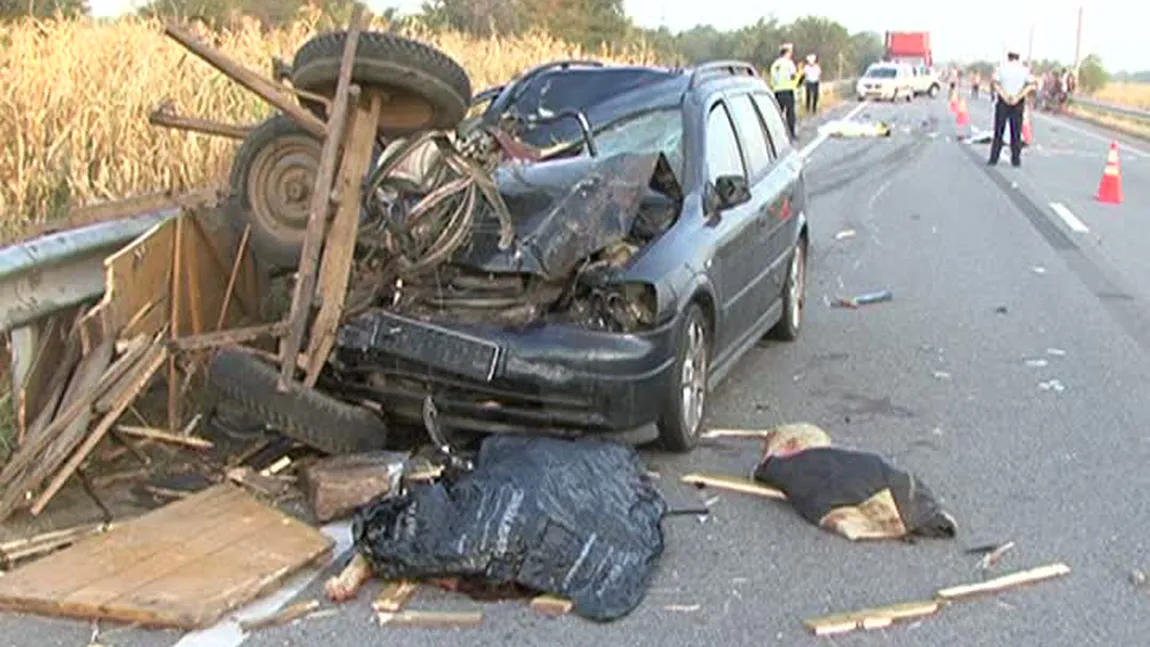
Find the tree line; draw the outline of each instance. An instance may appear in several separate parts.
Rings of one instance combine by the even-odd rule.
[[[395,9],[384,10],[380,15],[397,29],[417,25],[433,29],[450,29],[479,36],[514,36],[532,31],[543,31],[596,52],[599,48],[643,43],[669,65],[684,65],[719,59],[739,59],[766,69],[774,59],[782,42],[794,42],[796,58],[816,53],[826,79],[853,78],[884,56],[883,35],[873,32],[852,32],[833,19],[810,15],[786,24],[770,16],[735,30],[722,30],[702,25],[680,32],[639,27],[625,11],[622,0],[424,0],[421,10],[413,15],[399,15]],[[140,15],[167,18],[197,18],[218,27],[225,27],[241,15],[253,18],[270,28],[293,20],[308,5],[329,16],[336,25],[346,23],[352,4],[346,0],[152,0],[137,11]],[[87,0],[0,0],[0,19],[32,15],[41,18],[56,15],[71,17],[88,14]],[[1091,54],[1083,60],[1079,77],[1080,88],[1088,92],[1101,88],[1111,78],[1098,55]],[[995,64],[981,61],[960,66],[967,71],[990,74]],[[1032,63],[1036,73],[1066,67],[1058,62],[1045,60]],[[1150,80],[1150,71],[1118,76],[1124,80]]]

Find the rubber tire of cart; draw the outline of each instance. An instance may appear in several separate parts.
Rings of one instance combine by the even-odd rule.
[[[470,79],[462,66],[440,50],[425,44],[384,32],[360,32],[351,80],[365,88],[378,88],[387,92],[390,96],[380,120],[380,134],[389,137],[400,137],[426,130],[452,130],[463,120],[469,108],[472,91]],[[346,29],[317,36],[306,42],[296,53],[292,67],[292,84],[295,88],[329,97],[334,96],[347,35]],[[323,119],[327,119],[323,105],[300,96],[301,104]],[[392,118],[404,112],[431,114],[418,122],[408,118]]]
[[[216,397],[257,418],[291,439],[328,454],[356,453],[384,449],[388,436],[386,423],[369,409],[340,401],[295,381],[291,382],[287,391],[281,393],[277,388],[279,370],[247,352],[233,348],[223,348],[212,358],[207,377],[209,386]]]
[[[782,316],[778,323],[770,330],[769,337],[783,341],[794,341],[798,339],[801,331],[804,314],[800,313],[798,325],[791,321],[790,312],[793,306],[791,292],[793,280],[791,270],[794,259],[794,253],[801,253],[801,272],[803,285],[802,289],[805,293],[806,287],[808,248],[807,240],[804,236],[798,240],[793,250],[791,258],[788,262],[781,300],[782,300]]]
[[[687,349],[686,338],[688,327],[695,321],[702,322],[707,350],[708,373],[710,369],[711,354],[713,347],[713,331],[709,321],[699,304],[692,302],[684,312],[674,333],[675,362],[672,367],[672,378],[669,382],[666,400],[658,425],[660,443],[664,448],[673,452],[684,453],[691,451],[698,443],[709,394],[705,390],[703,412],[697,428],[693,431],[685,429],[682,407],[681,381],[682,368]]]
[[[277,113],[261,123],[246,136],[234,158],[230,174],[230,191],[225,207],[227,219],[240,236],[246,224],[251,226],[249,245],[255,258],[273,274],[293,270],[298,266],[306,231],[306,220],[293,227],[291,222],[283,222],[281,214],[269,214],[277,223],[266,222],[256,214],[248,188],[249,176],[259,157],[269,147],[292,139],[314,144],[314,165],[318,170],[323,143],[289,117]],[[374,147],[371,166],[375,165],[383,149],[378,140]],[[305,212],[310,211],[310,195],[306,199]],[[361,214],[361,223],[366,214],[364,210]]]

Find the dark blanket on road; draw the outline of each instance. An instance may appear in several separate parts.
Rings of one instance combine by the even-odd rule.
[[[811,523],[851,539],[905,538],[909,535],[953,538],[957,532],[954,518],[941,509],[930,490],[913,475],[894,467],[876,454],[831,447],[813,447],[792,453],[768,454],[754,471],[756,481],[783,491],[796,511]]]
[[[627,446],[590,440],[491,436],[483,440],[474,470],[453,481],[415,486],[400,498],[379,498],[357,512],[352,533],[359,551],[367,558],[377,576],[390,579],[442,577],[483,577],[494,583],[509,582],[571,599],[576,613],[595,620],[611,620],[627,614],[640,603],[663,547],[662,520],[666,512],[666,504],[652,483],[637,453]]]

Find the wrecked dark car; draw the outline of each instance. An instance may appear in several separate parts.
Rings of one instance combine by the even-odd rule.
[[[596,435],[636,444],[658,441],[671,450],[686,451],[696,445],[709,391],[764,334],[795,340],[802,326],[808,234],[803,164],[767,85],[747,63],[717,62],[686,70],[610,66],[576,61],[545,65],[474,98],[474,114],[449,135],[435,133],[387,143],[371,176],[357,246],[357,270],[336,348],[316,388],[342,403],[285,403],[260,408],[297,411],[272,422],[332,437],[319,448],[334,451],[370,445],[371,424],[419,423],[425,398],[434,399],[442,427],[451,432]],[[236,366],[215,369],[226,384]],[[293,397],[264,390],[270,401]]]

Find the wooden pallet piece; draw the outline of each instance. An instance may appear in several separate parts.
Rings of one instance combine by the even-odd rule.
[[[261,503],[236,486],[225,483],[178,501],[18,569],[0,579],[0,609],[85,619],[131,622],[146,626],[193,630],[209,626],[229,612],[274,589],[293,573],[330,555],[333,542],[316,529]]]

